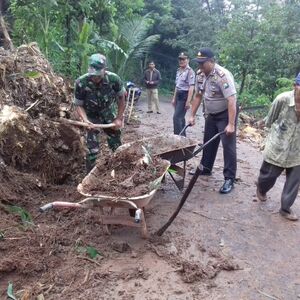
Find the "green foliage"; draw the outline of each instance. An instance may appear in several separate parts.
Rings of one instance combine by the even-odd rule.
[[[96,248],[89,246],[86,247],[86,252],[91,259],[95,259],[98,255],[102,255]]]
[[[39,72],[37,71],[28,71],[24,73],[24,77],[34,79],[39,78],[43,75]]]
[[[193,58],[200,47],[211,47],[215,52],[220,63],[232,72],[238,84],[241,101],[251,105],[265,103],[272,100],[279,93],[291,87],[276,81],[279,78],[292,78],[300,69],[300,29],[299,25],[300,5],[299,1],[243,0],[201,0],[197,1],[191,0],[140,0],[134,1],[124,0],[10,0],[10,7],[13,23],[11,27],[15,45],[36,41],[45,55],[52,63],[56,71],[74,79],[87,71],[87,57],[95,52],[101,52],[108,57],[109,69],[130,80],[140,80],[149,59],[154,60],[162,75],[162,88],[173,91],[176,68],[178,67],[177,56],[180,51],[187,51]],[[34,74],[28,74],[29,78],[34,78]]]
[[[276,81],[276,89],[274,93],[274,99],[280,94],[287,91],[291,91],[293,87],[294,81],[294,80],[286,78],[278,78]]]
[[[32,217],[31,217],[30,213],[23,208],[19,207],[20,206],[8,205],[2,205],[0,206],[9,213],[17,215],[20,217],[23,224],[23,225],[27,226],[29,225],[33,225]]]
[[[87,254],[91,259],[95,259],[98,255],[103,256],[103,254],[95,248],[91,246],[87,245],[88,246],[82,246],[78,245],[77,244],[76,249],[77,252]],[[80,242],[79,244],[81,244]]]

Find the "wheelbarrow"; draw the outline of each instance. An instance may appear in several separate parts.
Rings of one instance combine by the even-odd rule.
[[[86,198],[77,203],[58,201],[46,204],[40,208],[40,212],[45,212],[51,209],[62,209],[66,208],[75,209],[99,209],[99,218],[106,234],[111,234],[111,229],[112,225],[122,225],[140,228],[142,237],[147,239],[148,235],[147,225],[145,215],[145,208],[149,203],[157,191],[160,185],[162,180],[170,165],[169,161],[165,160],[162,160],[163,167],[162,165],[163,172],[153,181],[148,184],[154,187],[150,192],[139,196],[131,197],[117,197],[107,194],[103,194],[99,192],[92,192],[87,189],[85,184],[93,177],[97,169],[96,165],[92,170],[77,187],[78,192]],[[124,208],[135,211],[134,216],[124,215],[117,214],[116,208]],[[108,207],[108,212],[103,209]]]

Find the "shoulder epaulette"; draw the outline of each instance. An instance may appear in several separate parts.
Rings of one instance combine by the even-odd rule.
[[[217,73],[220,77],[224,77],[225,75],[225,74],[222,70],[216,69],[215,69]]]

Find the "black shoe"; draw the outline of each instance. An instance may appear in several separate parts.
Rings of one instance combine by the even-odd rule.
[[[147,111],[147,113],[153,113],[153,111]]]
[[[162,114],[159,112],[157,112],[157,114]]]
[[[234,187],[234,180],[232,179],[225,179],[225,181],[223,185],[220,189],[219,192],[223,194],[226,194],[231,192]]]
[[[207,169],[203,169],[202,171],[201,169],[199,175],[202,176],[210,176],[212,175],[211,171],[210,171]],[[189,171],[189,175],[194,175],[196,171],[196,168],[193,169]]]

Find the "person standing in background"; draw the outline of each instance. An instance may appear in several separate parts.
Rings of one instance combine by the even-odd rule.
[[[178,59],[179,63],[179,67],[176,74],[176,82],[175,80],[176,85],[173,98],[172,99],[172,105],[174,106],[175,110],[173,117],[174,134],[180,134],[185,126],[186,125],[185,116],[187,111],[190,107],[194,91],[195,81],[195,73],[189,65],[189,60],[188,55],[183,52],[179,54]],[[181,134],[185,136],[185,131]]]
[[[147,113],[153,113],[153,105],[154,107],[154,111],[158,114],[160,114],[159,103],[158,90],[158,86],[161,80],[161,75],[159,71],[155,67],[155,63],[151,60],[148,65],[148,69],[145,71],[144,76],[144,80],[146,87],[147,93],[148,109]]]

